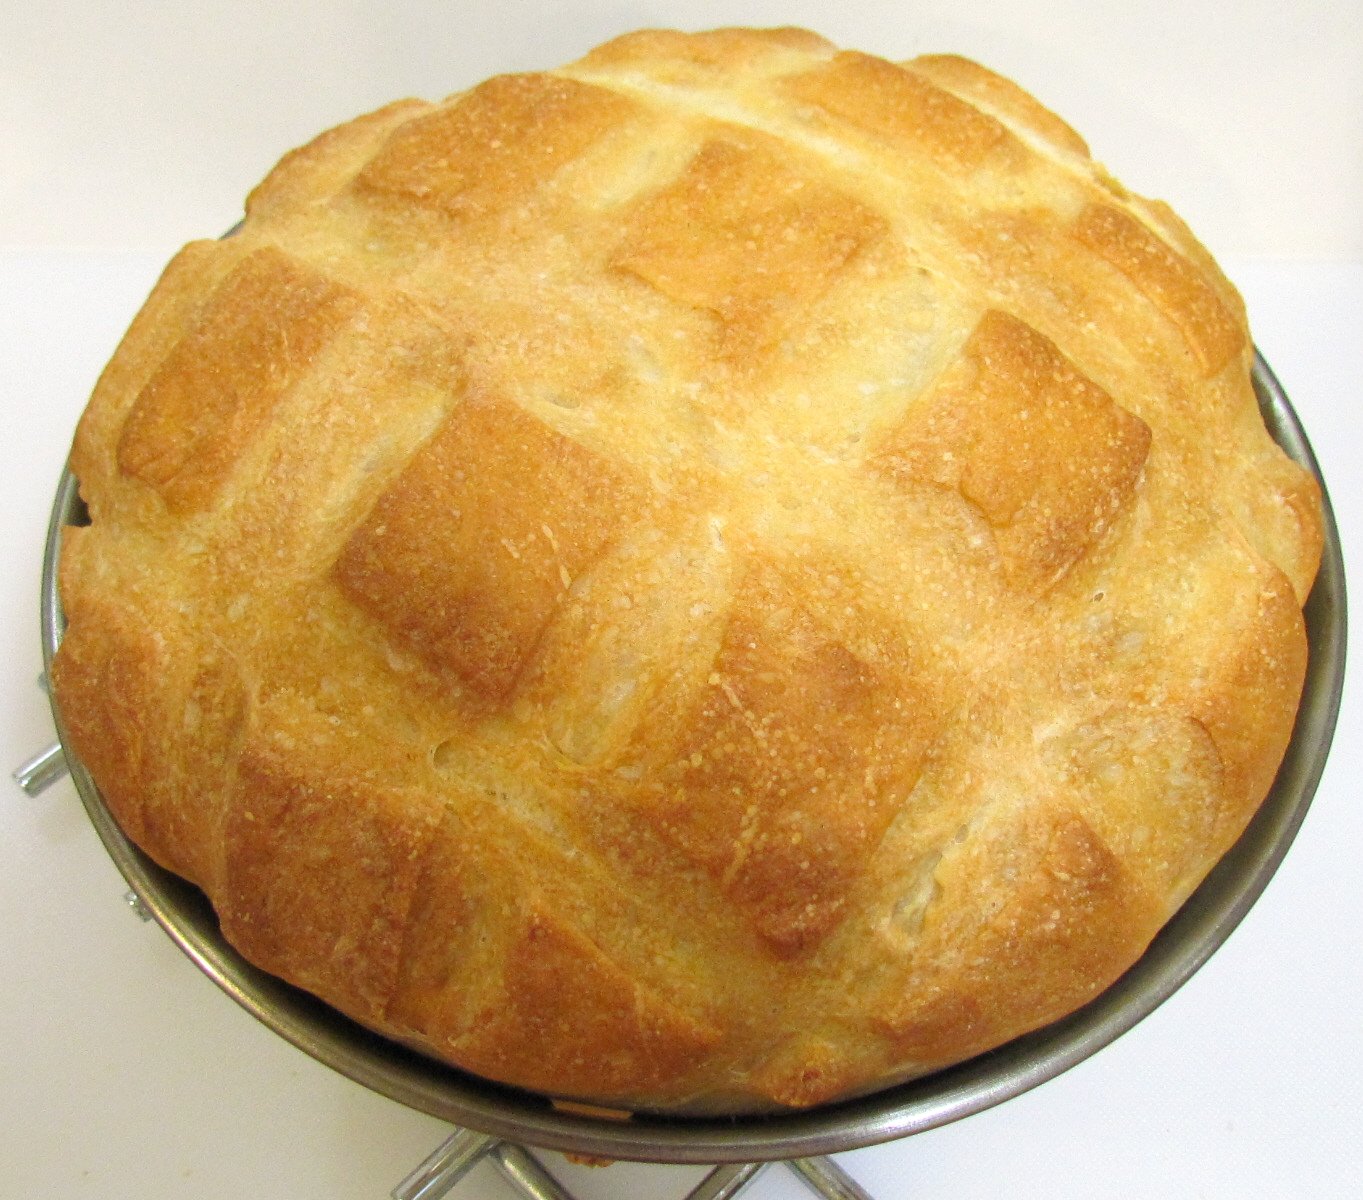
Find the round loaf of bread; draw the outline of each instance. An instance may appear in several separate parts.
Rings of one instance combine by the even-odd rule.
[[[1293,727],[1307,651],[1301,612],[1321,551],[1318,490],[1267,436],[1250,383],[1251,345],[1239,296],[1172,211],[1118,186],[1069,127],[1014,84],[962,58],[930,55],[899,66],[794,30],[629,34],[561,70],[498,77],[438,104],[403,101],[335,129],[287,156],[252,194],[240,230],[176,255],[104,373],[79,427],[71,462],[92,522],[65,533],[59,587],[69,624],[52,676],[69,741],[130,838],[212,898],[225,937],[248,958],[387,1036],[499,1082],[620,1107],[720,1113],[817,1104],[959,1062],[1075,1010],[1125,971],[1238,835],[1269,788]]]

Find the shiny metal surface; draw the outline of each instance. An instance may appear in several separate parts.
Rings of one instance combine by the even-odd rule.
[[[47,747],[17,768],[12,773],[12,777],[27,794],[36,797],[58,780],[67,774],[67,764],[61,744],[56,743]]]
[[[716,1166],[687,1196],[684,1200],[730,1200],[748,1187],[768,1164],[764,1163],[728,1163]]]
[[[391,1191],[391,1200],[438,1200],[446,1195],[491,1148],[496,1139],[468,1130],[461,1129],[455,1131]]]
[[[1126,975],[1082,1010],[1042,1030],[951,1069],[879,1093],[806,1112],[736,1119],[686,1119],[642,1113],[624,1122],[559,1110],[537,1096],[494,1084],[438,1064],[364,1030],[315,999],[252,967],[224,942],[208,902],[196,889],[153,864],[119,831],[82,764],[70,760],[74,781],[95,828],[129,884],[161,926],[226,993],[292,1044],[363,1085],[413,1108],[503,1140],[611,1158],[684,1163],[730,1163],[823,1155],[905,1136],[979,1112],[1056,1076],[1120,1036],[1176,991],[1222,943],[1259,896],[1292,842],[1320,779],[1338,715],[1346,639],[1346,597],[1339,538],[1327,496],[1325,500],[1326,540],[1320,575],[1304,612],[1312,651],[1296,730],[1272,791],[1242,837]],[[48,666],[64,627],[54,574],[63,526],[85,518],[74,479],[67,472],[58,487],[48,537],[42,596],[43,651]],[[1288,454],[1320,476],[1315,458],[1288,400],[1266,363],[1256,356],[1254,383],[1267,426]],[[53,703],[58,735],[64,736],[61,713]]]
[[[820,1157],[790,1160],[790,1166],[814,1193],[825,1197],[829,1200],[872,1200],[869,1194],[853,1179],[828,1157]]]
[[[503,1174],[521,1194],[534,1200],[575,1200],[571,1196],[522,1145],[504,1141],[495,1143],[488,1153]]]

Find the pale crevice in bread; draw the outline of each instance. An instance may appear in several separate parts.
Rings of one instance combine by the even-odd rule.
[[[178,256],[98,384],[72,454],[94,525],[68,534],[60,584],[71,625],[53,675],[72,741],[133,838],[208,891],[242,952],[384,1034],[503,1082],[628,1107],[725,1111],[819,1104],[961,1059],[1070,1011],[1127,968],[1254,813],[1286,744],[1305,663],[1300,610],[1321,546],[1315,484],[1271,445],[1248,386],[1249,334],[1235,293],[1175,218],[1115,185],[1069,128],[1009,82],[940,55],[900,68],[796,30],[632,34],[559,71],[498,78],[438,104],[401,101],[291,153],[252,195],[242,231]]]

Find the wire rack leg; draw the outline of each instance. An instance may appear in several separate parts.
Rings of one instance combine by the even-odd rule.
[[[448,1138],[391,1192],[392,1200],[441,1200],[483,1156],[491,1151],[496,1140],[490,1136],[459,1128]]]
[[[513,1143],[497,1142],[491,1151],[491,1157],[507,1179],[525,1196],[534,1200],[575,1200],[540,1164],[526,1149]]]
[[[29,796],[36,796],[65,775],[67,771],[67,765],[61,744],[54,743],[13,771],[12,777]]]
[[[830,1158],[822,1157],[791,1159],[787,1164],[812,1191],[830,1200],[872,1200],[869,1194],[850,1176]]]
[[[747,1187],[768,1164],[764,1163],[722,1164],[716,1167],[686,1196],[684,1200],[729,1200]]]

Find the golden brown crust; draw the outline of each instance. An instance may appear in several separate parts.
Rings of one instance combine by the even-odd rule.
[[[1004,311],[988,310],[968,339],[958,360],[916,405],[871,463],[903,487],[930,484],[953,489],[981,513],[994,535],[1009,582],[1024,590],[1045,589],[1108,530],[1132,496],[1148,455],[1151,429],[1074,368],[1048,339]]]
[[[348,541],[335,569],[339,585],[356,604],[390,627],[433,665],[451,671],[464,687],[491,705],[507,698],[552,616],[574,583],[626,525],[641,516],[643,487],[613,465],[545,426],[512,402],[469,395],[456,414],[411,460]]]
[[[916,781],[938,723],[934,706],[906,661],[866,661],[824,629],[776,574],[759,563],[738,588],[712,668],[679,732],[628,802],[639,805],[649,825],[717,880],[722,891],[778,955],[796,955],[825,936],[841,920],[849,891]]]
[[[917,72],[860,52],[842,52],[823,66],[790,77],[785,87],[794,98],[817,106],[832,117],[864,131],[898,151],[917,156],[943,170],[966,173],[992,166],[1002,169],[1021,162],[1025,152],[1007,128],[994,117],[941,88]]]
[[[748,133],[706,141],[676,179],[635,209],[611,265],[633,275],[677,303],[714,314],[723,326],[727,348],[736,356],[749,356],[766,348],[824,290],[852,256],[885,235],[885,220],[847,194],[811,183],[809,177],[785,166],[781,145]]]
[[[1306,662],[1301,610],[1321,552],[1318,491],[1267,437],[1248,381],[1250,342],[1239,297],[1181,221],[1112,181],[1069,127],[1011,82],[953,55],[894,65],[797,30],[631,33],[559,71],[500,77],[437,104],[403,100],[293,151],[251,195],[241,231],[176,256],[98,383],[71,455],[94,525],[66,533],[60,587],[70,625],[52,673],[67,732],[130,837],[206,890],[242,952],[386,1035],[497,1079],[600,1104],[717,1111],[814,1104],[973,1055],[1074,1009],[1126,969],[1244,827],[1264,794],[1289,738]]]
[[[431,209],[446,218],[467,219],[499,215],[519,203],[543,181],[584,153],[596,140],[628,119],[633,106],[609,90],[551,75],[531,74],[495,77],[453,103],[411,117],[393,130],[355,178],[356,189],[400,207]]]
[[[172,511],[185,512],[207,508],[257,430],[273,416],[275,404],[309,369],[355,308],[355,296],[273,248],[265,247],[244,259],[214,293],[197,319],[144,385],[125,420],[116,453],[119,471],[154,488]]]
[[[1024,128],[1063,152],[1086,158],[1090,150],[1083,138],[1062,119],[1012,81],[964,57],[950,54],[929,54],[920,56],[905,66],[984,110],[1009,121],[1015,128]]]
[[[244,801],[229,809],[221,830],[224,864],[216,902],[225,936],[252,961],[319,994],[344,996],[346,1009],[364,1020],[380,1021],[396,988],[405,931],[410,924],[427,850],[441,817],[439,802],[425,793],[386,786],[371,778],[352,779],[329,771],[325,778],[297,764],[292,748],[272,739],[264,744],[248,743],[241,753],[238,784]]]
[[[649,1088],[666,1088],[697,1065],[720,1038],[717,1031],[656,995],[568,923],[545,911],[531,911],[514,941],[504,950],[501,986],[474,1015],[468,1031],[450,1043],[451,1056],[474,1071],[546,1091],[593,1095],[647,1094]]]
[[[937,870],[938,886],[958,897],[956,906],[933,905],[923,923],[916,952],[885,999],[880,1021],[901,1054],[929,1068],[993,1047],[1018,1028],[1036,1028],[1073,1010],[1115,979],[1146,946],[1151,925],[1161,918],[1160,907],[1082,818],[1066,810],[1063,797],[1045,796],[1006,812],[988,812],[965,842],[946,851]],[[996,880],[1001,877],[1019,880],[999,904]]]
[[[1202,271],[1132,215],[1108,203],[1091,203],[1086,206],[1073,226],[1074,237],[1121,272],[1178,327],[1205,372],[1212,375],[1245,345],[1245,334]]]

